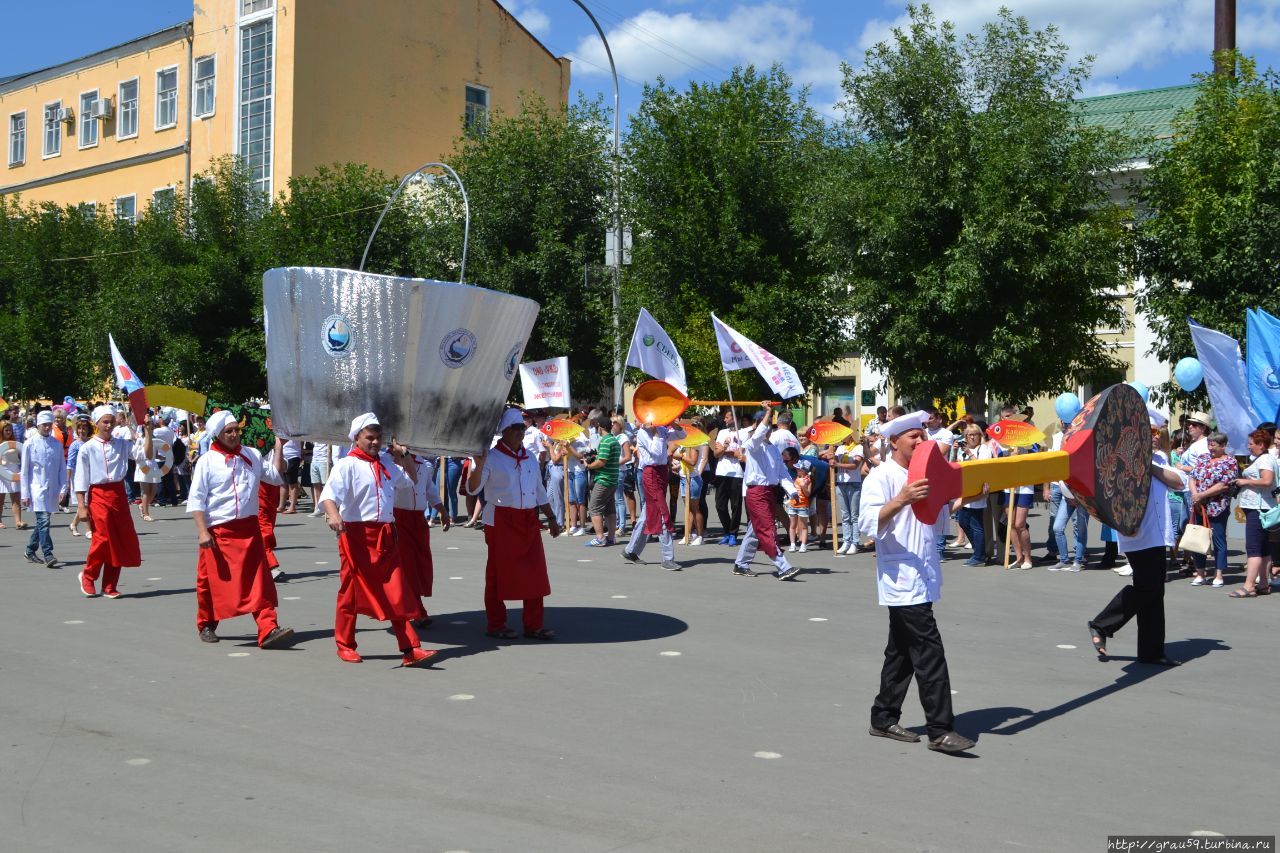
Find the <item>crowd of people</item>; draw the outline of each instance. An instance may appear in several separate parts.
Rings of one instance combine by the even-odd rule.
[[[551,592],[541,533],[589,538],[584,547],[620,547],[622,560],[638,564],[651,540],[659,543],[662,569],[681,571],[675,547],[733,546],[732,575],[752,578],[755,552],[764,552],[778,581],[800,572],[787,555],[830,548],[836,557],[874,550],[880,599],[891,617],[881,688],[872,711],[871,735],[905,741],[920,739],[897,724],[911,678],[920,682],[931,750],[962,752],[974,742],[953,731],[946,663],[932,608],[940,593],[942,560],[964,556],[964,565],[1032,569],[1039,558],[1050,571],[1079,572],[1089,564],[1089,515],[1062,480],[958,498],[933,524],[922,524],[909,507],[929,494],[928,481],[907,482],[911,455],[926,441],[936,442],[950,460],[964,462],[1061,447],[1067,424],[1056,424],[1046,448],[1004,447],[981,419],[964,417],[948,424],[939,411],[881,407],[874,418],[833,445],[816,445],[787,409],[760,410],[740,417],[731,407],[682,425],[630,424],[622,413],[587,408],[554,414],[579,426],[570,440],[552,440],[543,426],[551,412],[505,409],[490,448],[466,458],[423,458],[384,434],[375,412],[356,416],[345,445],[280,440],[265,455],[241,442],[241,425],[226,411],[181,420],[157,409],[136,420],[122,406],[101,405],[0,412],[0,494],[9,494],[15,525],[32,531],[25,559],[57,569],[50,520],[59,512],[74,512],[70,533],[90,537],[88,556],[78,579],[83,596],[119,598],[121,570],[142,563],[131,507],[148,523],[153,505],[184,504],[197,529],[196,630],[199,640],[216,644],[221,621],[252,614],[262,649],[288,646],[294,632],[278,622],[276,582],[284,579],[274,554],[276,514],[299,512],[304,503],[336,533],[341,560],[334,633],[338,658],[359,663],[355,631],[357,614],[389,622],[405,666],[420,666],[435,654],[423,649],[417,632],[432,623],[425,602],[432,592],[431,526],[483,528],[488,551],[484,600],[489,638],[553,640],[542,601]],[[1175,666],[1164,654],[1163,590],[1171,569],[1185,573],[1194,585],[1223,586],[1232,500],[1245,527],[1245,579],[1232,598],[1266,596],[1280,579],[1280,524],[1273,523],[1280,477],[1280,439],[1270,423],[1249,434],[1247,458],[1237,459],[1207,413],[1192,412],[1171,435],[1163,416],[1151,408],[1151,497],[1140,529],[1128,536],[1102,526],[1103,557],[1097,565],[1134,578],[1088,625],[1094,647],[1105,657],[1107,640],[1136,616],[1140,661]],[[1028,519],[1038,494],[1048,506],[1044,555],[1037,558]],[[1212,544],[1179,551],[1187,524],[1201,524]],[[507,601],[522,603],[522,632],[508,626]],[[1033,413],[1005,407],[1000,422],[1030,421]],[[708,534],[712,505],[719,523],[719,537]],[[852,427],[838,408],[830,420]]]

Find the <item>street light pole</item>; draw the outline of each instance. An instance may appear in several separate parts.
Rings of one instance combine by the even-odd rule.
[[[623,393],[620,328],[621,299],[620,278],[624,247],[620,198],[620,103],[618,77],[610,47],[598,20],[581,0],[572,0],[588,16],[597,32],[606,52],[612,77],[614,122],[613,133],[613,237],[614,243],[612,285],[613,365],[613,393],[615,406],[621,405]]]

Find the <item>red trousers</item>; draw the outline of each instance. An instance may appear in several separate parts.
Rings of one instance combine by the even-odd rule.
[[[414,593],[400,565],[393,524],[387,523],[369,523],[347,522],[338,543],[341,558],[340,587],[337,596],[335,616],[335,641],[338,648],[355,650],[356,646],[355,626],[357,613],[389,621],[401,651],[419,647],[420,641],[409,620],[425,616],[420,599]]]
[[[91,485],[87,497],[92,535],[84,572],[85,579],[96,582],[101,571],[104,594],[116,590],[122,566],[135,567],[140,565],[141,560],[138,540],[124,488],[121,482]]]
[[[196,581],[197,615],[197,630],[207,626],[216,629],[220,620],[251,612],[257,622],[259,645],[278,625],[276,613],[276,590],[266,567],[263,547],[257,518],[249,516],[208,528],[214,542],[213,547],[198,549]]]
[[[758,548],[771,559],[777,558],[779,551],[776,539],[775,517],[774,513],[777,506],[777,498],[773,486],[752,485],[747,487],[745,500],[747,517],[758,540]]]
[[[494,568],[486,567],[486,583],[484,597],[488,631],[497,631],[507,627],[507,611],[504,600],[498,592],[496,574]],[[539,630],[544,627],[544,597],[536,597],[522,600],[523,612],[523,625],[526,632]]]

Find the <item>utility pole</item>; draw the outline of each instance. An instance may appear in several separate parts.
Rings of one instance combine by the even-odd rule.
[[[1236,47],[1236,0],[1215,0],[1214,33],[1214,73],[1234,76],[1234,59],[1223,58],[1222,51],[1234,51]]]

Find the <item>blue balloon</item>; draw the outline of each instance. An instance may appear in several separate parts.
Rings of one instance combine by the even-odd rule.
[[[1145,404],[1149,402],[1149,396],[1150,392],[1148,387],[1144,383],[1134,380],[1134,381],[1126,383],[1138,391]]]
[[[1082,402],[1076,394],[1070,392],[1066,392],[1058,396],[1055,401],[1055,412],[1060,421],[1064,423],[1070,423],[1083,407]]]
[[[1203,367],[1197,359],[1192,357],[1185,357],[1178,361],[1174,369],[1174,378],[1181,389],[1188,392],[1194,391],[1203,382]]]

